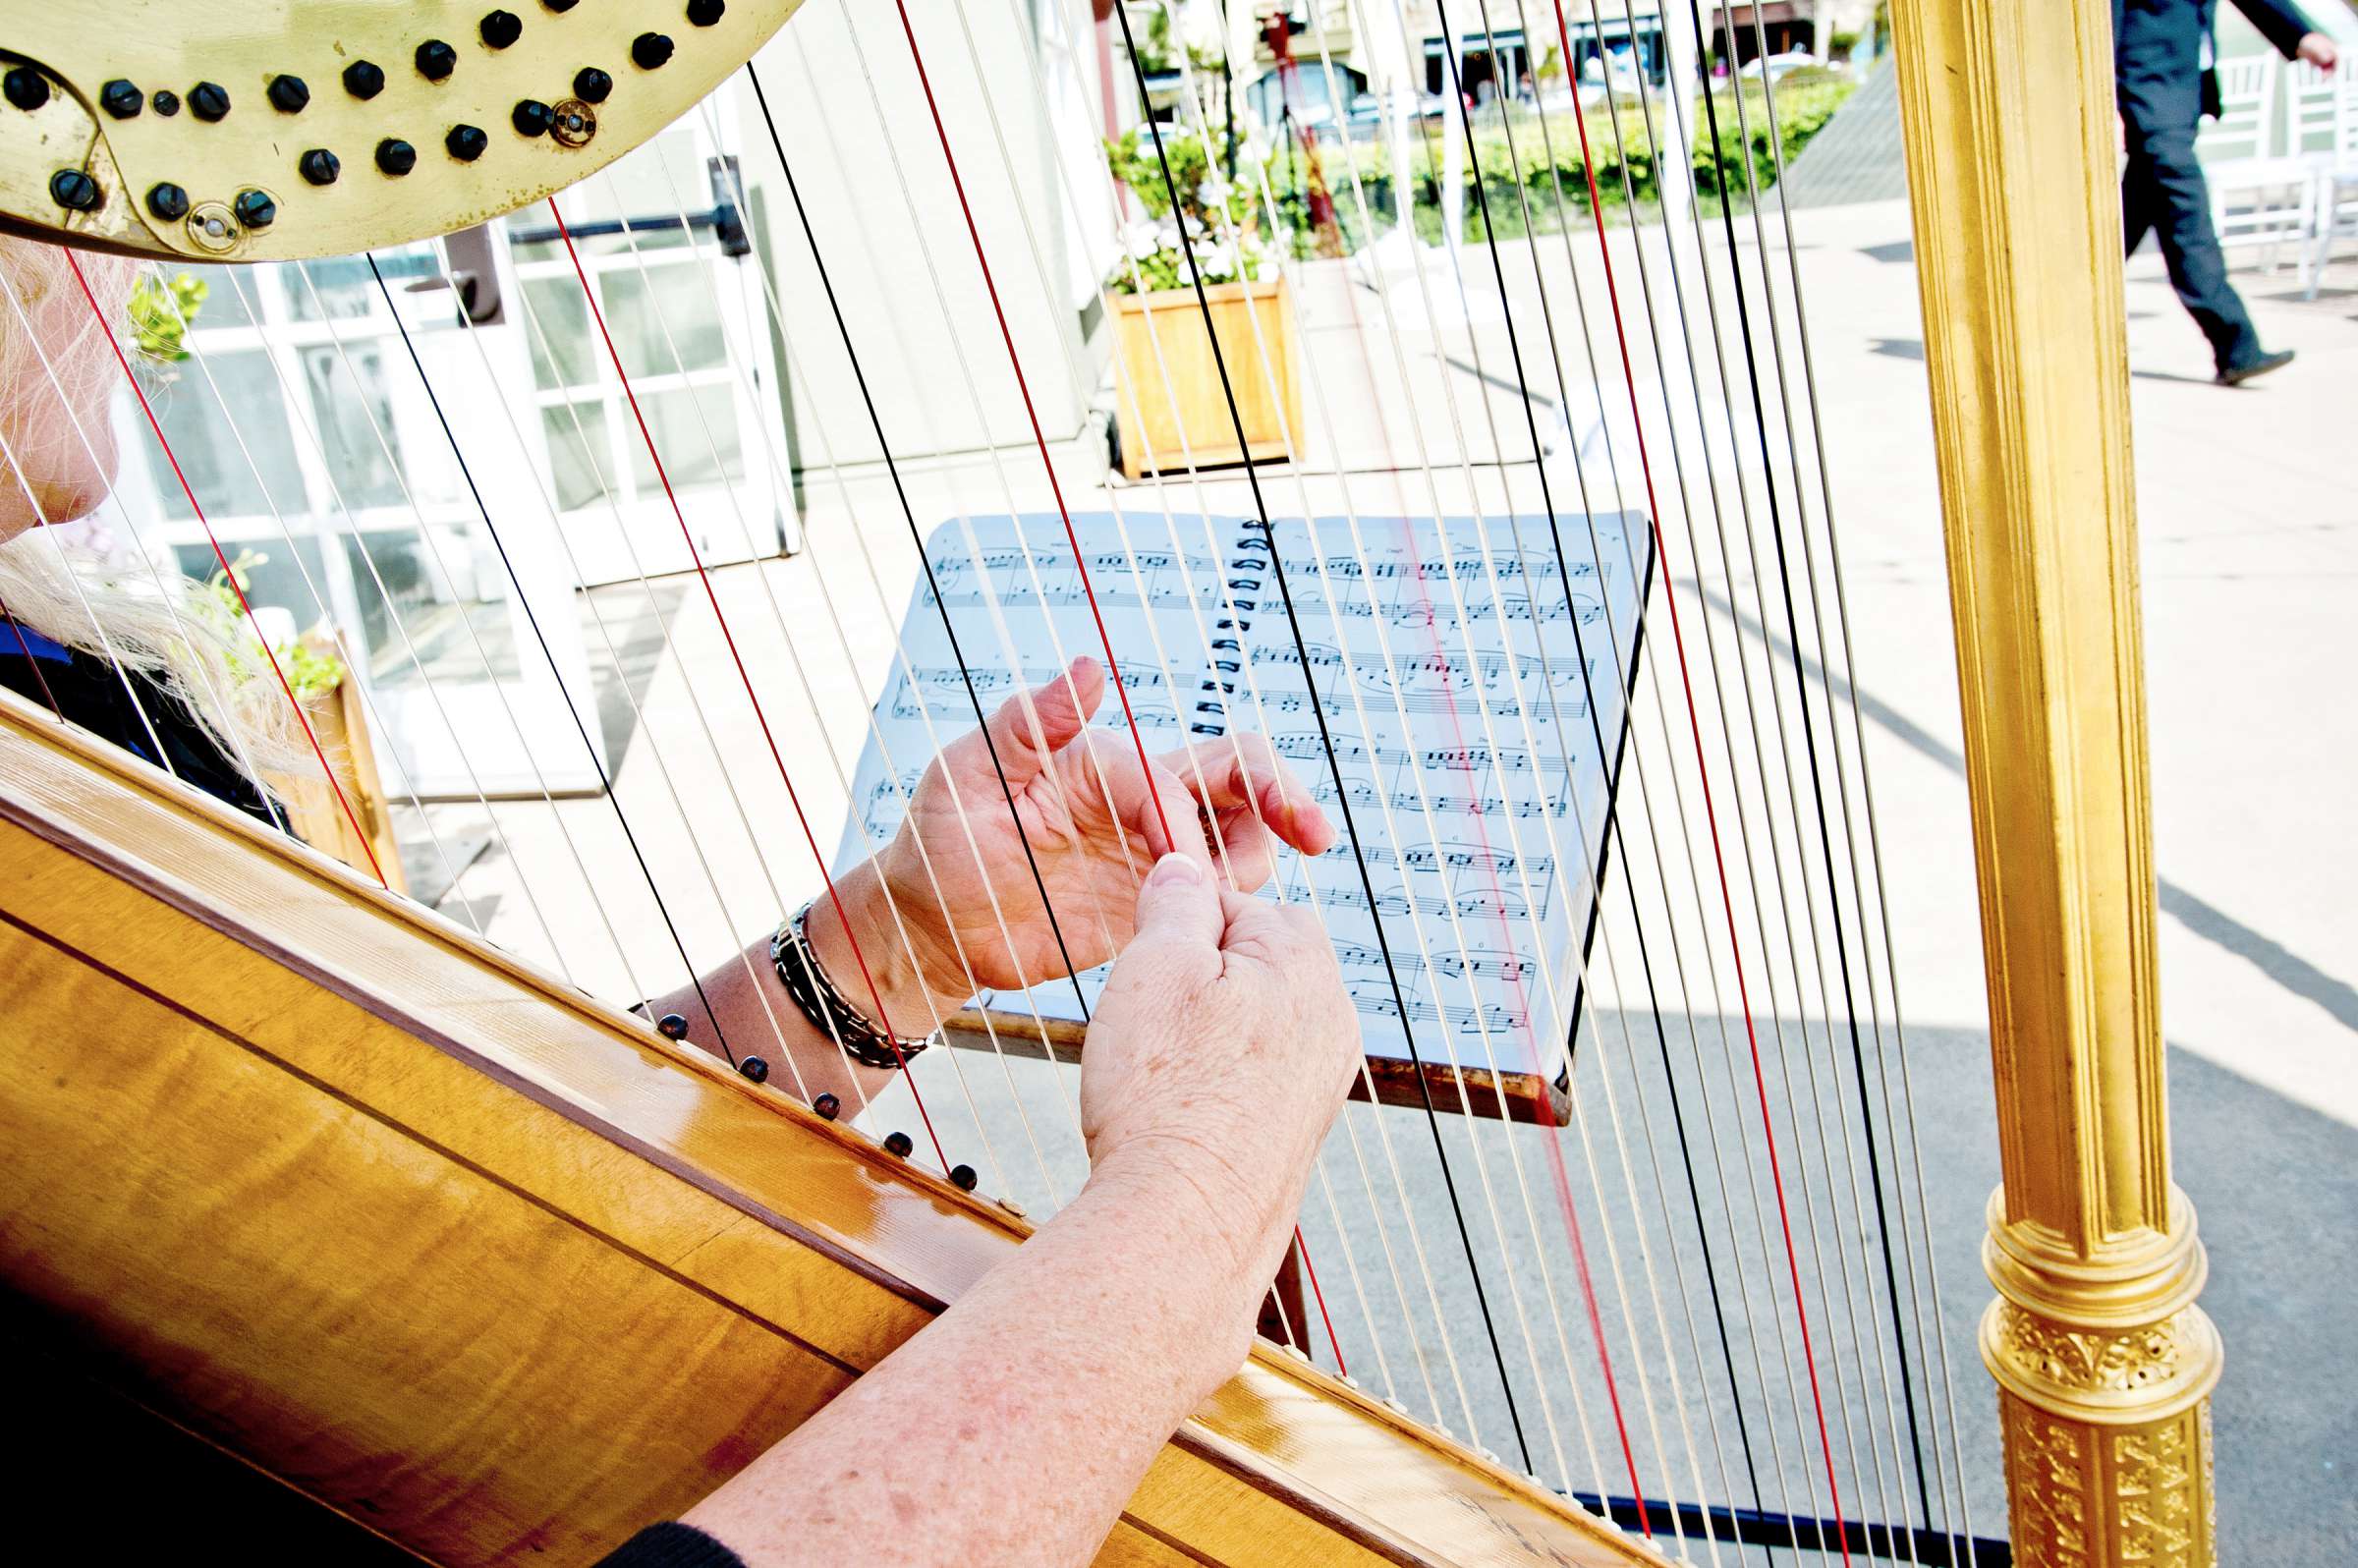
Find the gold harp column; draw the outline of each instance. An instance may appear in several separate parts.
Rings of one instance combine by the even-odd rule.
[[[1981,1323],[1983,1357],[1998,1382],[2015,1560],[2029,1568],[2210,1568],[2215,1537],[2209,1399],[2222,1365],[2217,1330],[2194,1303],[2207,1269],[2191,1207],[2170,1180],[2159,995],[2108,5],[2103,0],[1892,0],[1895,43],[1955,629],[1989,986],[2002,1185],[1991,1200],[1984,1262],[1999,1294]]]

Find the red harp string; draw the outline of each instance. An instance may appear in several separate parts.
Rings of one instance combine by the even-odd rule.
[[[369,835],[363,830],[353,808],[287,675],[262,633],[252,606],[164,431],[72,249],[63,252],[82,293],[162,450],[253,634],[313,753],[341,812],[367,860],[371,871],[387,891],[391,890]],[[255,788],[266,788],[257,778]]]
[[[895,7],[994,316],[1074,559],[1106,662],[1108,679],[1117,694],[1165,841],[1176,844],[1129,699],[1047,444],[931,84],[904,0],[895,0]],[[1297,1224],[1294,1242],[1319,1307],[1338,1371],[1344,1370],[1344,1361],[1306,1242]]]
[[[897,1042],[899,1033],[891,1022],[872,974],[792,779],[680,504],[562,213],[552,196],[547,203],[612,365],[618,377],[703,590],[788,797],[801,831],[820,872],[828,899],[844,928],[876,1017],[944,1172],[951,1168],[937,1133],[915,1083],[907,1073],[907,1060]]]

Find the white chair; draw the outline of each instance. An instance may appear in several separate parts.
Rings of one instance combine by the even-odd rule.
[[[2198,137],[2197,146],[2211,199],[2215,231],[2222,248],[2264,246],[2272,249],[2269,263],[2273,266],[2274,246],[2293,244],[2306,269],[2314,207],[2315,168],[2286,145],[2277,99],[2283,65],[2273,53],[2223,59],[2217,64],[2222,111]]]
[[[2324,136],[2312,132],[2299,144],[2312,166],[2311,211],[2302,265],[2305,298],[2315,299],[2336,235],[2358,233],[2358,60],[2344,59],[2331,75],[2303,64],[2295,69],[2296,94],[2305,92],[2329,107],[2301,124],[2323,126]]]

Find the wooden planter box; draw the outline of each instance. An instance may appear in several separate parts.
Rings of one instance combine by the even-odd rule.
[[[1282,277],[1207,287],[1206,296],[1247,441],[1240,448],[1200,306],[1192,287],[1114,299],[1121,379],[1117,407],[1123,473],[1133,479],[1154,471],[1184,472],[1189,458],[1201,467],[1300,457],[1302,434],[1299,354],[1288,286]]]
[[[394,892],[407,892],[397,841],[392,831],[371,737],[356,681],[346,678],[332,692],[306,701],[305,711],[348,803],[369,842],[365,848],[315,764],[286,776],[275,776],[270,780],[298,838],[374,879],[368,849],[374,850],[375,863]]]

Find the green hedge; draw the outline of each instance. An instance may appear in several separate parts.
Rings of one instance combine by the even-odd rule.
[[[1734,93],[1724,87],[1714,93],[1709,111],[1698,101],[1691,146],[1695,189],[1714,214],[1721,200],[1747,201],[1746,164],[1751,164],[1751,189],[1766,191],[1854,88],[1852,81],[1828,73],[1794,73],[1775,86],[1776,140],[1782,158],[1773,153],[1764,90],[1756,84],[1745,84],[1741,130]],[[1484,204],[1502,239],[1525,235],[1524,201],[1529,203],[1531,227],[1543,235],[1561,229],[1567,210],[1577,221],[1588,222],[1589,187],[1582,163],[1580,132],[1569,113],[1547,115],[1544,138],[1538,114],[1516,113],[1511,154],[1505,130],[1478,122],[1472,147],[1483,185],[1479,198],[1470,181],[1463,191],[1468,240],[1486,240]],[[1611,116],[1600,109],[1588,112],[1588,144],[1595,158],[1598,198],[1609,217],[1635,203],[1643,210],[1658,203],[1655,161],[1639,106],[1629,99],[1618,108],[1619,138]],[[1350,183],[1353,160],[1376,228],[1387,229],[1396,221],[1395,186],[1387,148],[1380,140],[1352,146],[1323,145],[1317,154],[1348,251],[1355,251],[1366,239]],[[1417,230],[1429,243],[1440,238],[1441,133],[1436,123],[1412,128],[1411,178]],[[1315,249],[1308,198],[1308,159],[1297,147],[1281,148],[1269,164],[1272,186],[1306,254]],[[1656,137],[1670,143],[1657,97],[1652,103]]]

